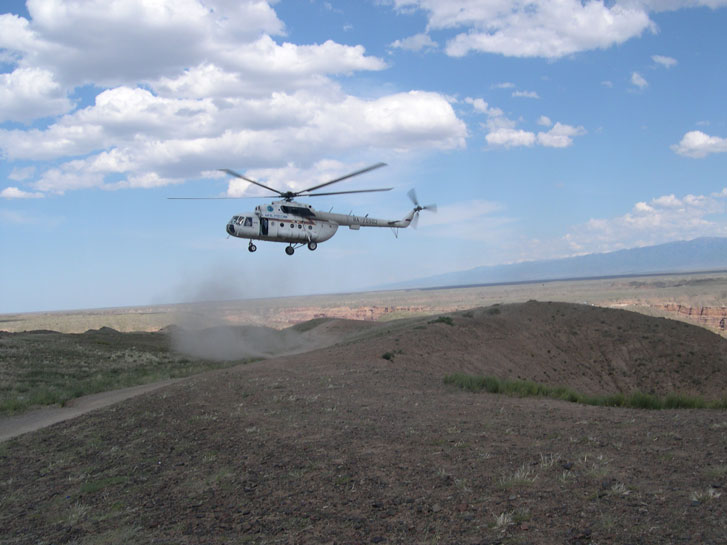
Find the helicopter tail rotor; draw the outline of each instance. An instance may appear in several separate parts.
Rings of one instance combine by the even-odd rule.
[[[419,215],[420,211],[427,210],[436,213],[437,211],[437,206],[438,205],[434,204],[423,206],[419,204],[417,196],[415,190],[411,189],[407,194],[412,202],[415,206],[413,212],[414,212],[411,223],[412,227],[416,229],[418,225]]]

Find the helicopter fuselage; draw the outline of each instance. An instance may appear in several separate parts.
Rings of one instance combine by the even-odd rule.
[[[272,241],[290,243],[322,242],[328,240],[336,233],[338,225],[333,223],[316,218],[315,211],[308,205],[292,202],[281,201],[269,204],[256,206],[255,211],[233,216],[226,226],[226,230],[229,235],[246,239]]]
[[[354,230],[364,227],[390,227],[397,236],[398,229],[416,225],[419,212],[423,210],[436,211],[436,205],[422,206],[418,203],[414,190],[410,190],[408,194],[415,207],[407,216],[400,220],[387,220],[354,215],[317,211],[310,205],[293,201],[298,196],[308,197],[389,191],[393,188],[386,188],[340,191],[318,191],[324,188],[367,172],[383,167],[386,163],[378,163],[334,179],[299,191],[282,191],[271,187],[229,169],[221,169],[223,172],[277,194],[283,199],[269,204],[256,206],[254,212],[233,216],[226,226],[228,235],[249,240],[248,250],[253,253],[257,249],[253,241],[258,240],[289,243],[285,250],[286,254],[293,255],[296,247],[307,244],[309,250],[314,251],[319,243],[330,239],[342,224]]]
[[[253,212],[233,216],[226,226],[226,231],[229,235],[245,239],[281,242],[293,244],[320,243],[328,240],[335,235],[339,226],[343,225],[355,230],[365,227],[378,227],[407,228],[411,222],[413,213],[401,220],[386,220],[350,214],[339,214],[315,210],[311,205],[285,200],[263,205],[258,205]]]

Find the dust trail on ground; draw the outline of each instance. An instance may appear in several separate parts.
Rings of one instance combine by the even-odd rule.
[[[240,315],[245,308],[244,298],[258,295],[246,292],[244,279],[239,278],[233,283],[217,269],[211,274],[205,274],[195,279],[190,279],[180,288],[179,299],[189,301],[176,312],[173,321],[175,325],[168,328],[173,350],[195,357],[220,361],[229,361],[254,358],[261,358],[314,348],[314,343],[294,329],[280,330],[257,325],[245,325]]]
[[[257,326],[241,326],[221,325],[199,328],[187,326],[171,328],[172,348],[176,351],[196,357],[221,361],[229,361],[242,359],[268,357],[312,348],[314,343],[297,332],[293,330],[278,331],[273,329]]]

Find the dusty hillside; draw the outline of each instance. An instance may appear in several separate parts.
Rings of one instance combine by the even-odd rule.
[[[711,360],[725,352],[725,341],[696,327],[584,306],[528,303],[504,307],[491,307],[452,315],[452,325],[435,317],[359,328],[355,322],[322,320],[297,328],[302,335],[339,335],[343,344],[201,375],[145,396],[0,444],[0,523],[2,543],[470,543],[723,543],[727,528],[724,488],[727,484],[727,413],[714,410],[652,411],[583,406],[559,401],[467,393],[443,384],[443,374],[456,370],[516,375],[597,389],[617,384],[595,359],[611,362],[623,384],[640,384],[644,391],[691,383],[677,371],[686,354],[689,372],[704,377],[697,391],[713,395],[724,382],[724,359],[715,373]],[[683,354],[665,374],[671,348]]]
[[[650,317],[634,312],[576,304],[531,301],[526,303],[494,306],[447,314],[377,323],[367,321],[319,318],[280,331],[261,327],[216,327],[197,332],[183,332],[176,335],[176,346],[197,356],[256,354],[268,355],[307,350],[340,342],[347,349],[355,346],[357,355],[375,358],[387,354],[400,366],[445,374],[459,371],[511,379],[527,379],[546,384],[567,386],[586,394],[630,393],[636,391],[661,395],[677,393],[720,399],[727,395],[727,340],[702,328],[672,320]]]

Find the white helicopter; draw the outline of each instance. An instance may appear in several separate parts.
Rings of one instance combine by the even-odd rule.
[[[285,249],[286,255],[293,255],[296,249],[306,244],[309,250],[314,251],[320,243],[330,239],[336,233],[339,226],[347,226],[353,230],[358,230],[362,227],[388,227],[393,229],[396,235],[398,229],[417,225],[419,212],[423,210],[436,211],[436,205],[421,206],[418,202],[414,190],[410,190],[408,195],[416,207],[407,216],[400,220],[387,220],[349,214],[340,214],[316,210],[310,205],[294,201],[298,197],[315,197],[332,195],[389,191],[391,188],[330,192],[312,192],[361,174],[385,166],[385,162],[373,165],[327,182],[299,191],[280,191],[244,176],[230,169],[220,169],[221,171],[278,194],[282,199],[269,204],[256,206],[254,212],[236,215],[226,224],[226,231],[229,235],[249,240],[248,248],[249,252],[255,252],[257,248],[253,241],[257,240],[288,243]]]

